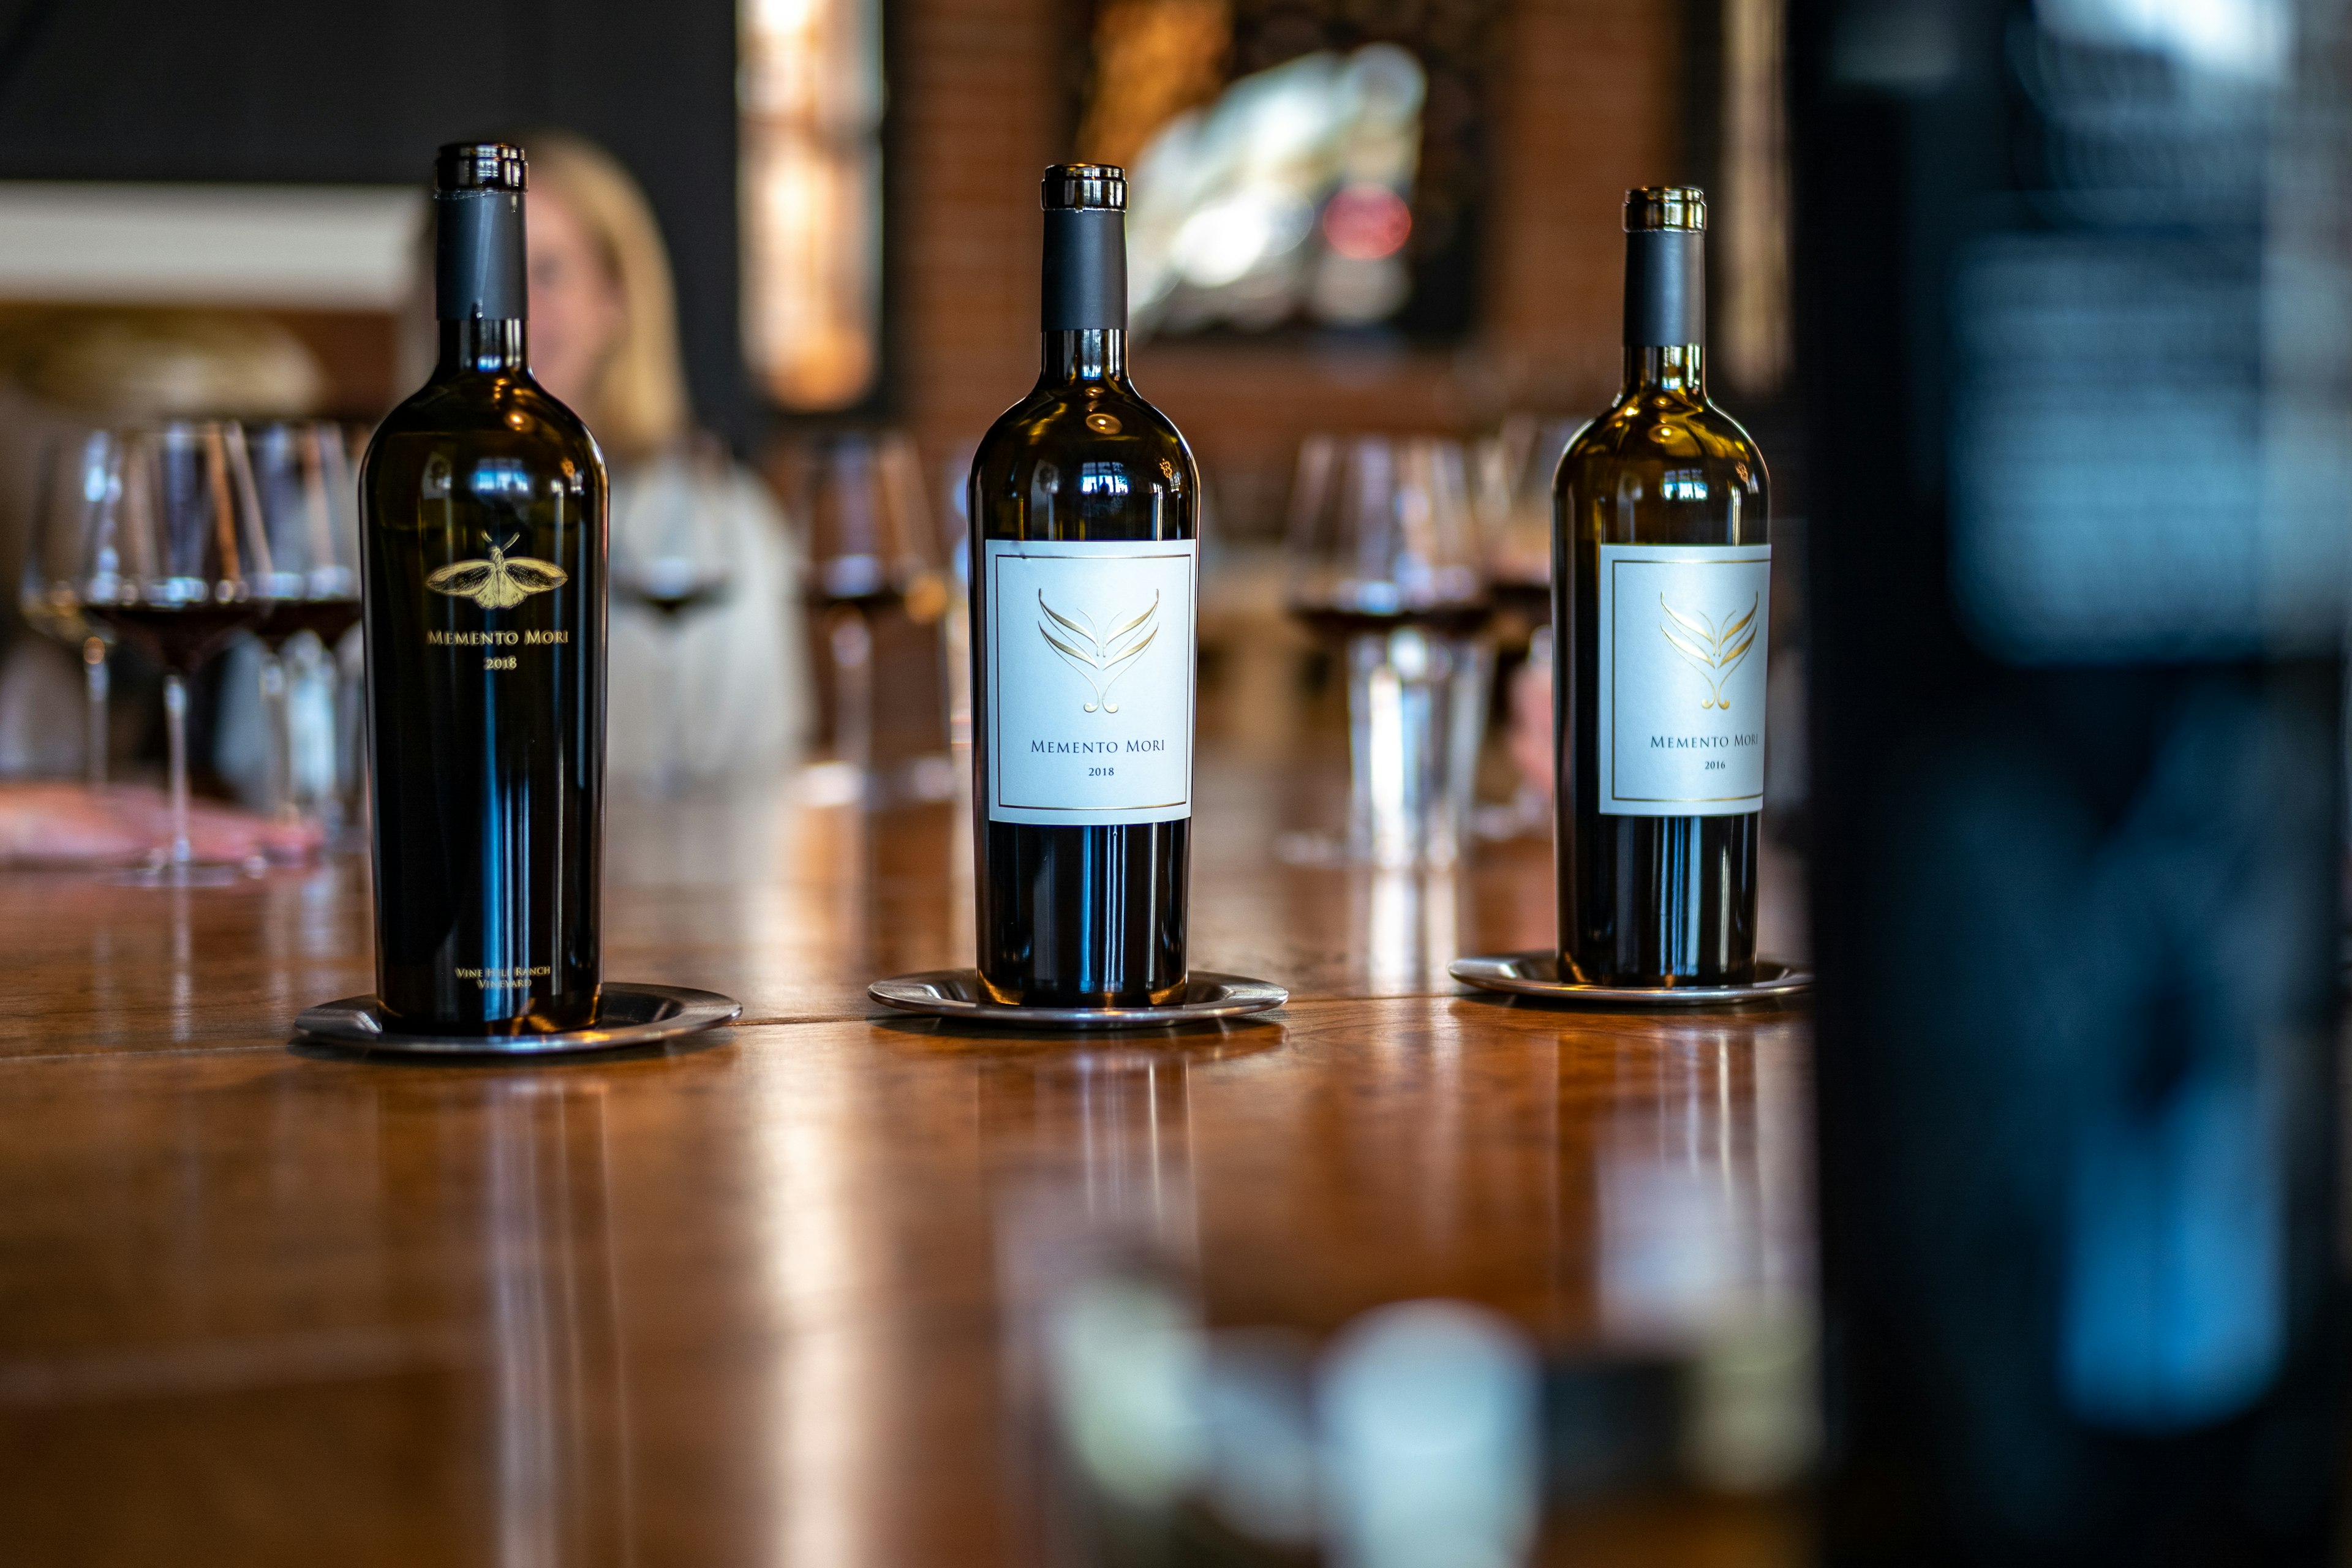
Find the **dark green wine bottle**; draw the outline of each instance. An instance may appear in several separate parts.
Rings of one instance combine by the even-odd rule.
[[[977,923],[980,974],[1000,1003],[1067,1006],[1155,1005],[1177,997],[1185,983],[1197,583],[1197,465],[1177,429],[1131,385],[1126,365],[1125,176],[1116,166],[1079,164],[1050,168],[1044,184],[1043,372],[1035,387],[995,423],[978,448],[970,480]]]
[[[1629,192],[1623,382],[1619,398],[1570,445],[1556,473],[1553,579],[1558,806],[1555,839],[1562,962],[1588,984],[1652,986],[1745,983],[1754,977],[1759,820],[1762,804],[1770,552],[1766,466],[1748,435],[1707,399],[1704,376],[1704,193],[1682,186]]]
[[[419,1032],[494,1035],[552,1032],[592,1024],[598,1002],[605,698],[606,476],[599,450],[580,419],[533,382],[527,364],[523,151],[496,143],[441,148],[434,198],[439,359],[429,381],[380,426],[362,462],[363,589],[379,997],[398,1027]]]

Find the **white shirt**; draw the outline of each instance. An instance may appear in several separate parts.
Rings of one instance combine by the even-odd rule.
[[[796,763],[813,717],[798,548],[766,486],[741,466],[722,458],[679,452],[614,469],[611,479],[607,753],[610,784],[619,790],[777,777]],[[719,585],[710,600],[669,617],[644,603],[643,593],[666,576]]]

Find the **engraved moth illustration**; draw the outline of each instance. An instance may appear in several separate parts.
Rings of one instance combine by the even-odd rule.
[[[530,595],[552,590],[568,581],[568,574],[554,563],[526,556],[508,556],[504,546],[492,542],[488,558],[457,562],[431,573],[426,579],[426,587],[436,593],[471,599],[486,609],[505,609],[519,604]]]
[[[1109,696],[1114,684],[1157,637],[1160,595],[1155,593],[1151,604],[1139,615],[1106,632],[1098,630],[1093,618],[1079,611],[1074,616],[1062,615],[1045,601],[1041,590],[1037,600],[1046,619],[1038,623],[1041,635],[1056,654],[1087,680],[1096,699],[1082,705],[1085,712],[1118,713],[1119,705]]]
[[[1715,618],[1697,612],[1686,615],[1671,607],[1661,595],[1660,604],[1667,618],[1659,627],[1670,646],[1699,672],[1707,684],[1707,695],[1699,707],[1728,710],[1729,703],[1722,689],[1725,682],[1753,648],[1759,598],[1752,597],[1748,610],[1737,616],[1727,616],[1719,626]]]

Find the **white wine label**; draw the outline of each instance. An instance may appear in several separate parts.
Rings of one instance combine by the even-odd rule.
[[[1193,737],[1197,544],[1195,541],[987,541],[983,545],[989,624],[985,629],[989,689],[982,707],[989,742],[988,816],[1001,822],[1090,826],[1189,818]]]
[[[1599,547],[1597,725],[1599,812],[1609,815],[1690,816],[1747,814],[1762,807],[1770,546],[1604,545]]]

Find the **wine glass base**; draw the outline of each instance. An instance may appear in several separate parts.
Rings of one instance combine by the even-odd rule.
[[[253,868],[214,864],[164,864],[120,872],[108,879],[112,885],[157,889],[206,889],[232,887],[258,874]]]
[[[1288,830],[1276,837],[1273,858],[1281,864],[1309,868],[1367,868],[1402,870],[1447,869],[1461,859],[1458,847],[1443,844],[1416,844],[1381,847],[1363,843],[1346,834]]]

